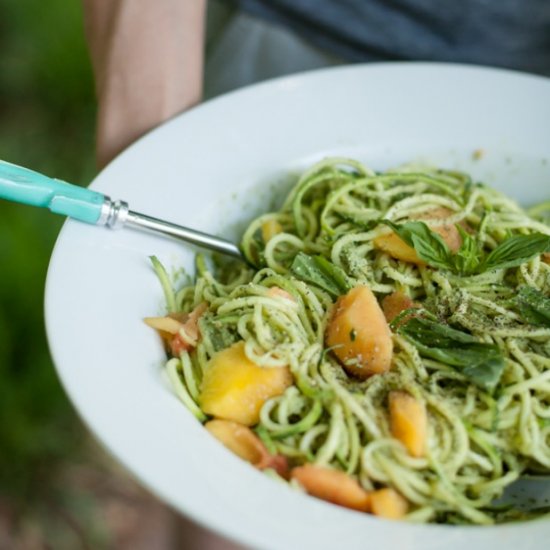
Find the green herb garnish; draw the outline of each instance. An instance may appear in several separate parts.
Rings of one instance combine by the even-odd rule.
[[[335,298],[349,291],[353,285],[346,273],[340,267],[336,266],[321,256],[310,256],[301,252],[296,255],[291,266],[290,270],[298,279],[315,285],[325,290]]]
[[[427,226],[424,222],[416,221],[408,222],[398,225],[387,220],[381,222],[388,226],[404,241],[410,246],[414,248],[420,258],[430,265],[430,266],[446,270],[451,267],[450,261],[452,254],[448,247],[441,237]]]
[[[534,257],[550,250],[550,236],[539,233],[534,233],[529,235],[518,235],[510,237],[501,243],[487,256],[482,264],[482,271],[507,268],[519,266]]]
[[[519,290],[518,294],[515,300],[518,309],[523,319],[529,323],[539,326],[550,327],[550,298],[546,297],[543,293],[534,288],[527,286],[522,286]]]
[[[198,322],[201,335],[209,339],[215,352],[220,351],[229,347],[234,343],[239,340],[239,334],[232,328],[230,324],[223,322],[223,318],[216,319],[209,315],[204,315],[200,317]]]
[[[464,275],[476,273],[480,266],[481,259],[483,255],[481,248],[477,239],[464,230],[460,225],[456,225],[462,239],[462,244],[452,259],[454,271]]]
[[[439,235],[430,229],[424,222],[418,221],[407,222],[399,225],[384,219],[382,222],[394,230],[408,245],[413,247],[420,258],[432,267],[450,271],[464,276],[480,274],[486,271],[516,267],[545,252],[550,251],[550,236],[540,233],[533,233],[529,235],[515,235],[505,240],[487,255],[483,257],[483,252],[477,240],[458,225],[456,226],[462,237],[462,244],[458,251],[454,254]]]
[[[480,342],[472,335],[455,329],[433,320],[415,317],[399,328],[398,332],[403,335],[416,346],[422,356],[431,358],[454,367],[473,383],[486,391],[493,391],[499,381],[505,365],[503,357],[497,345]]]

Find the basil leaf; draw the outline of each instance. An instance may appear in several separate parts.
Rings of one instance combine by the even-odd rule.
[[[518,266],[534,257],[550,250],[550,236],[540,233],[534,233],[529,235],[518,235],[508,238],[497,246],[484,260],[480,266],[481,271],[509,268]]]
[[[349,278],[343,269],[335,265],[322,256],[314,256],[314,261],[317,265],[327,277],[331,277],[333,281],[337,284],[342,293],[348,292],[353,286]]]
[[[462,244],[456,254],[452,253],[440,235],[431,230],[425,223],[418,221],[408,222],[399,225],[387,220],[380,221],[390,227],[401,239],[414,248],[419,257],[432,267],[452,271],[461,275],[479,274],[489,270],[516,267],[538,255],[550,251],[550,236],[540,233],[535,233],[528,235],[516,235],[505,240],[481,261],[482,251],[476,239],[470,235],[460,226],[456,226],[462,237]]]
[[[398,332],[403,335],[416,346],[421,356],[431,358],[456,368],[469,380],[481,388],[488,391],[493,391],[500,379],[505,365],[504,360],[498,346],[477,341],[473,335],[452,328],[432,320],[421,318],[413,318],[399,328]]]
[[[441,236],[431,230],[424,222],[418,221],[407,222],[399,225],[387,220],[381,222],[388,226],[403,240],[410,246],[414,248],[420,258],[433,267],[448,270],[453,268],[451,252],[441,237]]]
[[[333,264],[321,256],[312,256],[299,252],[295,257],[290,268],[291,272],[299,279],[305,282],[311,283],[325,290],[335,298],[349,291],[353,286],[349,278],[341,268]]]
[[[494,390],[499,381],[505,366],[503,357],[499,355],[480,363],[465,367],[461,372],[465,376],[478,386],[486,390],[490,391]]]
[[[399,327],[413,317],[419,315],[421,310],[418,306],[414,306],[403,310],[393,318],[389,324],[391,330],[395,332]]]
[[[455,225],[460,234],[462,241],[461,246],[453,257],[454,267],[457,272],[463,275],[470,275],[476,272],[480,263],[481,249],[477,240],[459,225]]]
[[[201,335],[206,336],[210,341],[215,352],[220,351],[227,348],[240,339],[239,335],[236,331],[231,329],[229,324],[223,322],[208,315],[204,315],[200,317],[198,322]]]
[[[527,286],[522,286],[519,291],[515,301],[521,315],[525,321],[534,325],[541,326],[550,327],[550,298],[546,297],[543,293],[534,288]]]
[[[457,330],[433,320],[420,317],[416,317],[409,320],[401,329],[420,343],[426,346],[446,348],[454,346],[457,342],[466,344],[477,343],[477,340],[470,334]]]

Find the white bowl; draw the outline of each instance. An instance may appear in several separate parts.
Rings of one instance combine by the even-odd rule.
[[[97,177],[91,187],[128,201],[132,209],[236,239],[245,222],[267,208],[275,187],[322,156],[333,154],[353,156],[378,169],[413,160],[426,160],[446,167],[463,169],[527,203],[550,198],[550,80],[499,70],[440,64],[394,64],[344,66],[288,77],[249,87],[202,105],[162,126],[133,145]],[[108,449],[151,490],[184,514],[212,529],[250,546],[269,549],[312,548],[371,548],[427,549],[546,548],[550,539],[550,521],[541,521],[492,527],[426,526],[380,520],[313,499],[272,481],[223,449],[200,425],[170,391],[160,372],[165,356],[157,337],[141,320],[162,310],[162,292],[147,258],[154,253],[168,266],[192,269],[193,250],[180,243],[128,230],[115,232],[69,221],[63,227],[52,257],[46,288],[46,323],[52,355],[67,392],[87,424]]]

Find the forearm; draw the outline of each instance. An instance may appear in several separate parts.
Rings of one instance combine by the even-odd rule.
[[[187,109],[200,101],[202,92],[204,22],[206,0],[83,0],[86,32],[95,75],[98,103],[97,148],[98,164],[103,165],[124,148],[145,132],[177,113]]]

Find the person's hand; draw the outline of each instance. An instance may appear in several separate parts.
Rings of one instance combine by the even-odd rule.
[[[206,0],[83,0],[86,32],[95,76],[98,108],[96,148],[98,165],[102,167],[118,153],[144,133],[176,114],[187,109],[200,101],[202,92],[204,25]]]

